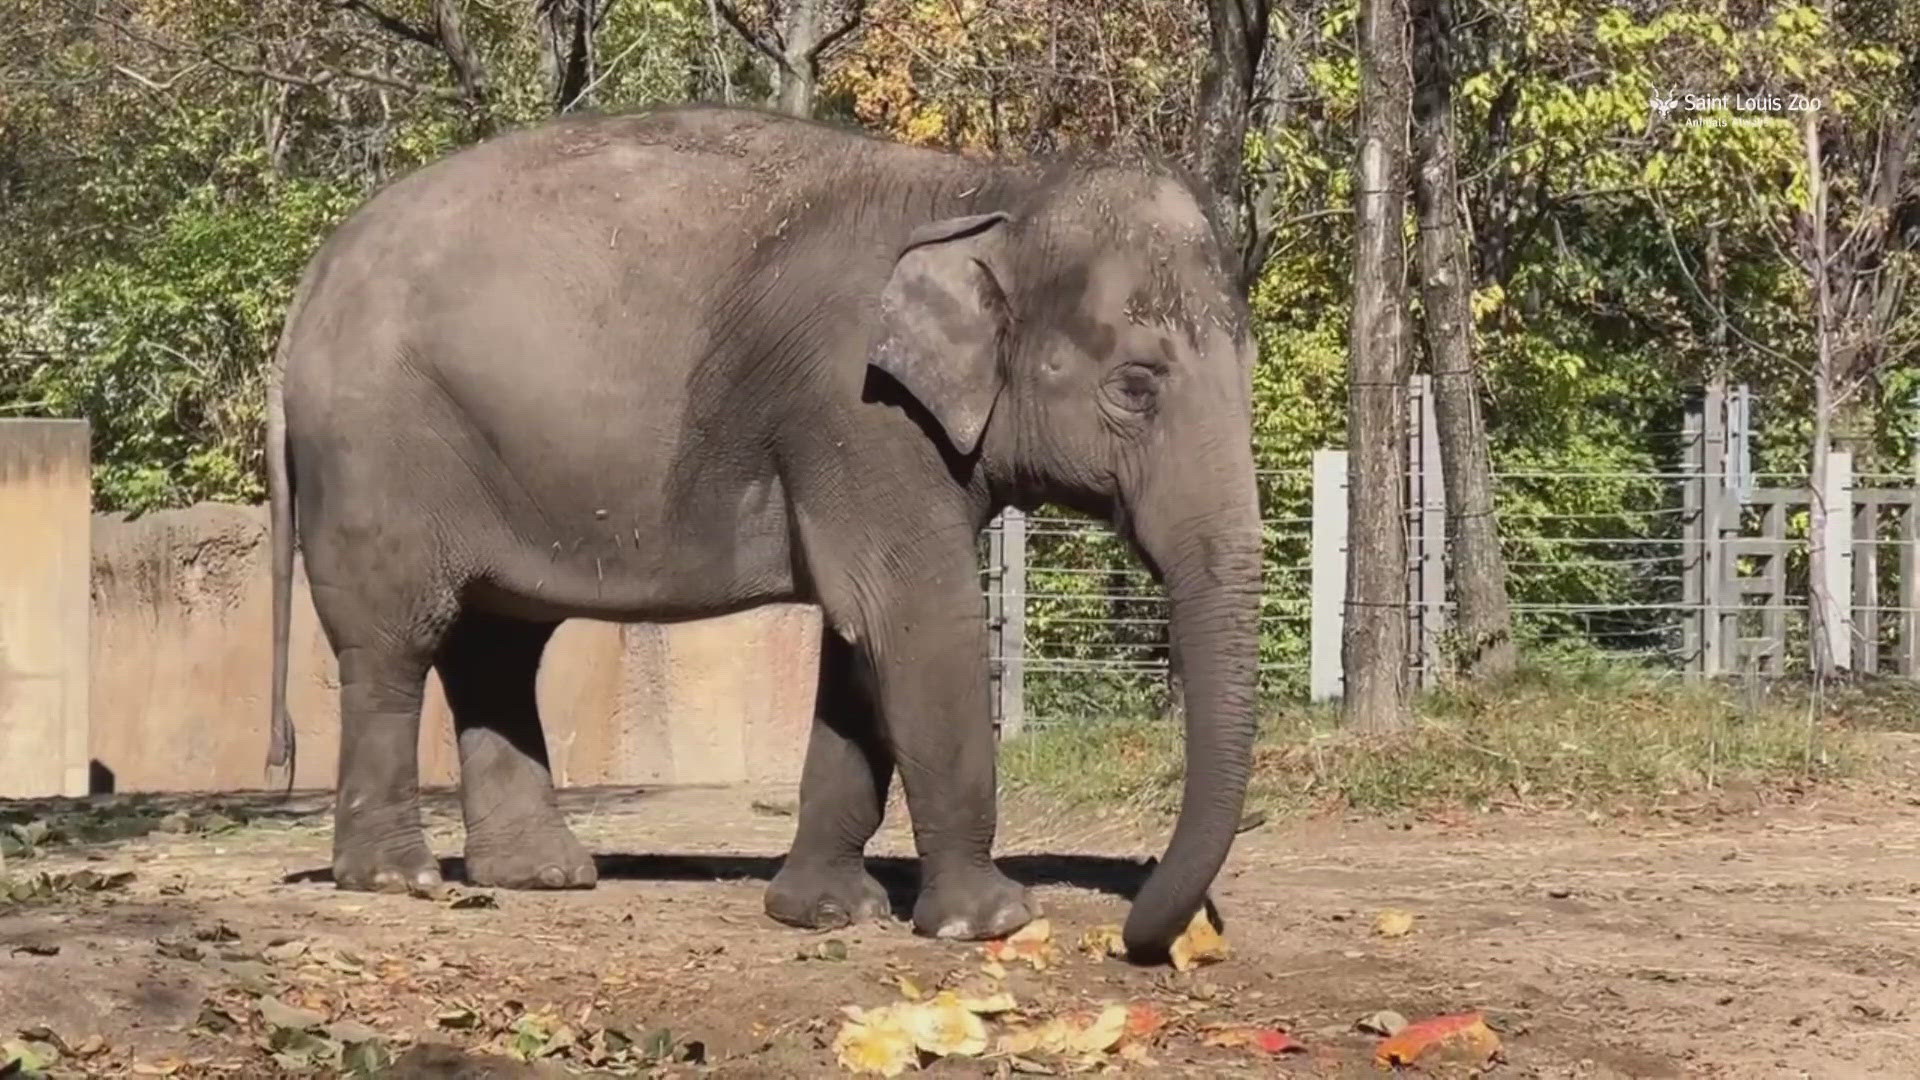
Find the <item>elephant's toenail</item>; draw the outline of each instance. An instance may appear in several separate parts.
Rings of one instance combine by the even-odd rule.
[[[563,887],[567,882],[566,874],[558,867],[547,867],[542,869],[539,875],[540,882],[545,886],[551,888]]]
[[[936,932],[935,937],[939,939],[956,940],[964,940],[971,936],[970,929],[964,920],[955,919],[943,924]]]
[[[597,870],[589,864],[575,870],[573,876],[573,884],[580,886],[590,886],[595,884],[597,880]]]

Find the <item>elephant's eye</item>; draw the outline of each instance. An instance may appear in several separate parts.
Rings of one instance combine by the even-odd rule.
[[[1142,413],[1150,411],[1156,403],[1161,375],[1160,371],[1149,365],[1138,363],[1128,363],[1116,369],[1106,382],[1105,387],[1108,397],[1118,406],[1129,411]]]

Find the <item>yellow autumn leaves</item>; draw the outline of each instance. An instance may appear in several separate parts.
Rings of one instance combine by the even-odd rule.
[[[1043,1019],[1016,1016],[995,1039],[984,1017],[1021,1013],[1013,995],[996,985],[1010,963],[1023,963],[1042,971],[1060,960],[1049,921],[1041,918],[1007,938],[984,943],[982,968],[992,981],[986,991],[944,989],[930,995],[904,976],[897,984],[907,1000],[873,1008],[844,1007],[846,1018],[831,1046],[841,1066],[854,1073],[892,1077],[922,1064],[923,1058],[998,1056],[1020,1062],[1029,1054],[1057,1055],[1095,1066],[1107,1053],[1144,1063],[1147,1042],[1166,1020],[1152,1005],[1108,1003]],[[1183,971],[1227,956],[1225,940],[1202,909],[1172,947],[1173,966]],[[1102,957],[1126,955],[1118,926],[1099,926],[1085,933],[1078,942],[1081,951]]]
[[[1225,940],[1211,920],[1206,910],[1196,911],[1188,926],[1170,947],[1170,962],[1176,970],[1184,972],[1201,965],[1225,959],[1229,954]],[[1106,924],[1090,930],[1081,938],[1080,946],[1083,951],[1096,955],[1124,957],[1126,952],[1120,927]]]
[[[831,1045],[841,1065],[852,1072],[894,1076],[919,1064],[922,1053],[935,1057],[978,1056],[988,1049],[988,1033],[978,1011],[1004,1011],[999,1006],[1014,1007],[1010,994],[981,999],[964,999],[952,991],[941,991],[925,1002],[904,1001],[867,1010],[852,1005],[843,1010],[849,1018]]]
[[[1066,1013],[1035,1023],[1013,1025],[992,1039],[982,1015],[1017,1012],[1012,996],[1003,992],[985,998],[967,998],[953,991],[941,991],[923,1002],[905,1001],[869,1009],[846,1007],[847,1018],[831,1045],[841,1066],[854,1073],[892,1077],[919,1066],[924,1058],[999,1056],[1020,1061],[1032,1053],[1072,1058],[1085,1065],[1097,1065],[1102,1056],[1115,1052],[1130,1060],[1145,1061],[1145,1040],[1165,1022],[1155,1008],[1145,1004],[1104,1003],[1097,1008]]]

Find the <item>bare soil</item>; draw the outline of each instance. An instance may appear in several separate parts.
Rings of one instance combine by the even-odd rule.
[[[1504,1058],[1492,1075],[1524,1077],[1887,1077],[1920,1075],[1920,803],[1908,780],[1864,787],[1739,796],[1633,813],[1512,810],[1388,819],[1337,817],[1264,825],[1241,836],[1216,894],[1232,956],[1184,974],[1075,952],[1084,930],[1124,919],[1126,894],[1167,826],[1018,799],[1002,809],[1002,864],[1037,887],[1063,958],[1042,972],[1014,966],[1006,986],[1038,1014],[1103,1001],[1153,1001],[1177,1020],[1151,1046],[1152,1065],[1113,1060],[1108,1069],[1154,1076],[1371,1076],[1377,1039],[1354,1029],[1356,1019],[1387,1008],[1414,1018],[1479,1009],[1503,1038]],[[105,1042],[76,1075],[278,1076],[249,1005],[249,984],[316,1013],[365,1023],[395,1042],[497,1048],[497,1018],[548,1007],[586,1029],[669,1030],[681,1061],[656,1070],[666,1076],[801,1077],[841,1075],[829,1045],[845,1006],[899,1001],[898,975],[930,987],[951,973],[978,973],[979,947],[918,939],[900,922],[813,936],[774,924],[761,913],[761,892],[791,834],[791,790],[569,790],[563,800],[583,840],[600,855],[602,883],[592,892],[491,894],[497,906],[339,892],[328,882],[328,796],[250,802],[281,813],[217,835],[161,833],[13,861],[11,871],[134,870],[124,889],[0,906],[0,1038],[43,1024],[75,1048],[92,1035]],[[1206,1045],[1197,1026],[1220,1020],[1281,1027],[1311,1050],[1277,1057]],[[908,899],[910,836],[897,809],[878,844],[882,874]],[[440,793],[430,798],[430,834],[443,855],[460,849],[456,805]],[[505,1058],[470,1058],[467,1065],[413,1075],[535,1075]],[[1008,1061],[946,1058],[929,1067],[934,1075],[1006,1075]],[[1388,908],[1414,915],[1411,933],[1384,938],[1374,922]],[[236,1018],[237,1029],[215,1034],[204,1023],[209,1003]],[[829,938],[845,943],[845,960],[799,958]],[[197,940],[199,960],[157,943]]]

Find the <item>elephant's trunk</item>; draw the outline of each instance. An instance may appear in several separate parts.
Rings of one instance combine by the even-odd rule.
[[[1123,931],[1129,953],[1143,959],[1161,956],[1205,902],[1207,891],[1225,861],[1243,813],[1255,735],[1262,534],[1250,448],[1222,447],[1201,471],[1208,474],[1165,485],[1161,497],[1145,499],[1130,521],[1136,541],[1165,584],[1171,603],[1170,641],[1174,664],[1184,683],[1186,770],[1179,817],[1165,855],[1137,895]],[[1195,492],[1207,492],[1210,506],[1196,513],[1190,507]]]

